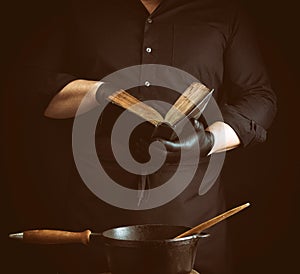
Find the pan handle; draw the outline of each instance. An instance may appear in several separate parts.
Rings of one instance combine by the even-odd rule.
[[[52,230],[45,229],[41,230],[28,230],[21,233],[11,234],[9,236],[10,238],[17,239],[21,240],[26,243],[39,244],[65,244],[76,243],[85,244],[85,245],[89,244],[90,240],[91,231],[87,230],[80,232],[63,231],[59,230]]]

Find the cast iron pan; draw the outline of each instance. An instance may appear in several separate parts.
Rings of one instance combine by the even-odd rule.
[[[154,274],[189,274],[192,270],[194,263],[198,241],[210,235],[204,233],[196,234],[176,239],[175,237],[189,229],[188,227],[156,224],[147,224],[145,225],[126,226],[107,230],[101,233],[92,233],[88,230],[81,232],[74,232],[51,230],[32,230],[17,234],[13,234],[15,239],[17,237],[28,243],[45,244],[79,243],[88,244],[92,242],[106,246],[105,247],[106,254],[109,267],[112,274],[142,274]]]

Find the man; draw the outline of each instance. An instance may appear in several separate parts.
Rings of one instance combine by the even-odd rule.
[[[167,151],[167,160],[170,155],[178,156],[182,150],[192,150],[200,144],[201,158],[195,175],[189,186],[173,200],[166,204],[153,209],[136,211],[116,207],[98,199],[88,189],[78,174],[74,163],[59,161],[52,155],[56,162],[56,169],[61,172],[57,176],[63,176],[68,181],[60,191],[65,203],[61,215],[68,216],[61,222],[56,221],[54,226],[67,229],[78,230],[89,228],[95,231],[102,231],[108,228],[129,224],[152,223],[162,223],[193,226],[212,217],[225,210],[219,177],[206,195],[198,196],[198,190],[209,161],[209,155],[240,147],[244,147],[265,141],[267,129],[273,120],[276,110],[276,100],[269,82],[252,34],[241,12],[231,3],[215,0],[191,0],[131,1],[111,0],[100,4],[96,1],[73,1],[70,14],[48,40],[40,55],[26,71],[24,79],[29,92],[39,95],[36,101],[36,113],[55,120],[47,121],[46,133],[55,136],[52,146],[57,152],[54,143],[59,141],[62,148],[66,150],[70,161],[71,129],[62,129],[58,119],[67,119],[71,124],[83,99],[90,105],[90,110],[105,101],[106,94],[105,83],[101,86],[99,82],[103,77],[120,69],[141,64],[161,64],[176,67],[189,73],[210,88],[215,89],[214,97],[219,105],[224,121],[217,120],[207,126],[203,117],[198,120],[192,120],[192,126],[196,130],[181,141],[160,138]],[[114,160],[113,154],[109,148],[112,129],[121,112],[115,105],[108,105],[102,115],[96,133],[96,143],[98,156],[107,173],[118,183],[129,187],[138,188],[143,177],[123,170]],[[226,252],[226,233],[224,225],[219,225],[210,230],[212,237],[199,245],[199,250],[194,268],[203,274],[227,272]],[[68,262],[61,268],[67,273],[88,273],[105,272],[107,267],[103,256],[98,255],[96,260],[93,250],[83,250],[78,247],[61,256]],[[173,103],[178,96],[168,89],[157,87],[145,82],[145,85],[132,89],[132,93],[141,100],[160,100]],[[167,163],[162,170],[147,177],[149,188],[156,186],[158,180],[162,185],[176,170],[177,166]],[[54,168],[48,158],[45,162],[45,170]],[[184,172],[190,173],[189,167],[185,167]],[[57,132],[51,132],[57,126]]]

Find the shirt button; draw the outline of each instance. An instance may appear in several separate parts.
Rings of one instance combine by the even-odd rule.
[[[146,87],[149,87],[151,85],[149,81],[145,81],[145,83],[144,83]]]
[[[147,46],[146,51],[147,53],[151,53],[152,52],[152,48],[148,47]]]
[[[151,18],[148,18],[147,21],[150,25],[153,21]]]

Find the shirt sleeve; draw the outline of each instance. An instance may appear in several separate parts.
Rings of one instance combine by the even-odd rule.
[[[276,97],[272,89],[254,36],[253,29],[249,26],[249,22],[244,15],[237,11],[230,28],[230,36],[224,56],[224,80],[226,88],[225,102],[221,107],[221,111],[223,116],[224,122],[230,125],[235,131],[240,139],[242,146],[248,146],[266,141],[267,130],[270,126],[276,114]]]
[[[15,91],[24,104],[32,111],[38,111],[39,114],[42,114],[53,97],[67,84],[79,78],[75,71],[75,60],[72,60],[70,49],[72,49],[71,40],[72,31],[68,22],[60,18],[55,18],[48,26],[44,27],[42,31],[34,34],[22,52],[19,64],[15,70],[17,73],[15,84]]]

